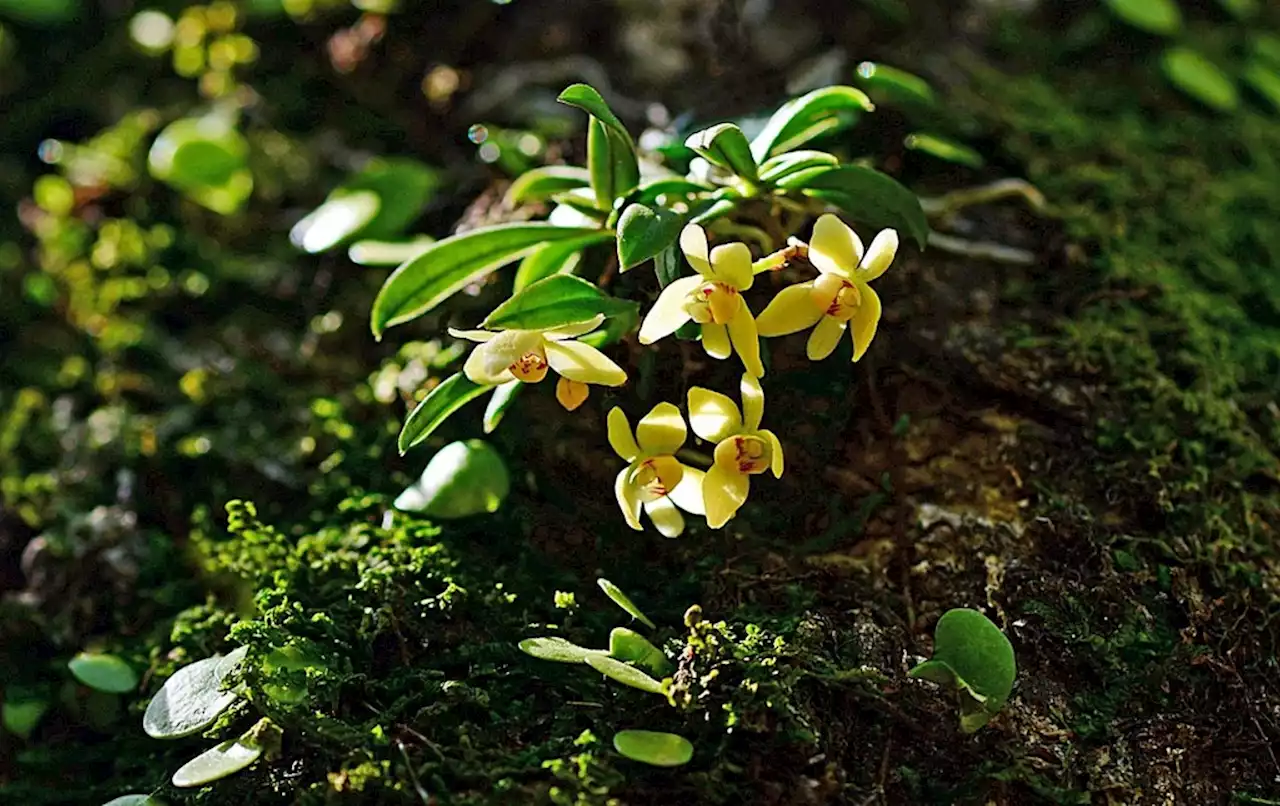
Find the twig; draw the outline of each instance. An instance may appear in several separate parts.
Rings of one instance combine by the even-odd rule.
[[[1014,265],[1033,265],[1036,260],[1035,254],[1029,251],[993,242],[981,241],[972,241],[931,231],[928,237],[928,245],[946,252],[976,259]]]

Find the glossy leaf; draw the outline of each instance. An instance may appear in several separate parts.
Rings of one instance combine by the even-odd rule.
[[[1162,36],[1170,36],[1178,32],[1182,26],[1182,14],[1176,0],[1103,0],[1117,18],[1132,26],[1150,33]]]
[[[942,160],[979,169],[984,163],[982,156],[972,148],[944,136],[927,133],[913,133],[904,138],[904,145],[907,149],[921,152]]]
[[[876,170],[854,165],[846,165],[833,168],[815,168],[787,176],[778,183],[780,187],[801,191],[808,195],[838,207],[855,221],[873,227],[893,227],[913,237],[922,250],[926,246],[929,230],[928,221],[915,194],[892,178]]]
[[[683,216],[669,209],[633,203],[624,210],[617,224],[617,249],[620,269],[624,272],[654,257],[661,251],[676,242],[685,223]]]
[[[71,659],[67,665],[73,676],[82,684],[92,689],[108,693],[126,693],[134,690],[138,682],[137,673],[124,661],[115,655],[81,652]]]
[[[513,380],[495,388],[486,407],[483,420],[483,430],[485,434],[491,433],[497,428],[507,411],[517,398],[524,384],[518,380]]]
[[[590,185],[590,174],[584,167],[556,165],[540,167],[525,172],[512,183],[507,195],[510,203],[516,205],[547,199],[558,193]]]
[[[630,197],[631,202],[648,205],[654,205],[664,196],[686,197],[702,193],[708,193],[713,192],[714,188],[682,177],[666,177],[641,184]]]
[[[481,325],[488,329],[547,330],[573,323],[583,322],[599,315],[611,317],[636,308],[636,303],[608,296],[594,284],[572,275],[560,274],[536,282],[517,293],[493,310]]]
[[[239,698],[237,692],[223,690],[224,682],[247,654],[247,647],[241,647],[227,655],[206,658],[179,669],[167,680],[148,705],[143,717],[144,731],[151,737],[161,739],[177,739],[196,733],[208,727]]]
[[[368,239],[394,238],[400,236],[407,225],[417,218],[440,184],[437,172],[415,160],[404,158],[376,158],[369,161],[330,193],[325,202],[295,225],[290,234],[291,242],[305,251],[313,253],[323,251],[357,237]]]
[[[424,399],[417,404],[407,417],[398,439],[398,450],[401,455],[428,438],[432,432],[452,414],[468,402],[486,393],[492,388],[476,384],[468,379],[460,372],[444,380],[430,391]]]
[[[533,657],[543,660],[567,663],[585,663],[588,657],[595,655],[603,656],[607,654],[604,650],[589,649],[576,645],[561,637],[547,637],[533,638],[522,640],[518,645],[520,650]]]
[[[748,180],[754,181],[758,179],[758,171],[755,159],[752,154],[751,146],[742,130],[734,124],[722,123],[692,134],[685,140],[685,145],[712,163]]]
[[[280,730],[265,718],[237,739],[224,742],[202,753],[185,764],[174,773],[171,782],[175,787],[184,788],[202,786],[224,778],[246,768],[262,757],[267,750],[278,747]]]
[[[907,71],[887,65],[866,61],[858,65],[856,72],[859,81],[868,91],[875,102],[898,107],[908,111],[929,110],[937,106],[936,94],[930,84],[922,78]]]
[[[935,628],[934,653],[931,659],[911,670],[910,675],[955,688],[967,699],[962,699],[961,725],[964,732],[972,732],[983,725],[1002,708],[1012,690],[1016,674],[1016,663],[1012,647],[1004,633],[983,614],[971,609],[953,609],[942,615]]]
[[[659,767],[672,767],[684,765],[692,759],[694,748],[688,740],[676,734],[643,730],[623,730],[616,734],[613,741],[615,749],[622,755],[633,760]]]
[[[159,133],[148,154],[148,167],[152,176],[174,187],[202,206],[224,215],[237,211],[251,195],[254,180],[248,166],[249,146],[247,141],[229,122],[220,116],[211,115],[201,118],[182,119],[173,122]]]
[[[1254,61],[1248,65],[1242,75],[1242,80],[1255,92],[1269,103],[1273,110],[1280,111],[1280,72],[1259,61]]]
[[[518,292],[538,281],[557,274],[571,274],[580,261],[582,249],[613,239],[614,234],[606,229],[577,239],[572,239],[544,244],[524,257],[517,269],[513,284],[513,290]]]
[[[377,215],[381,203],[378,195],[370,191],[332,193],[328,200],[298,222],[290,232],[290,240],[297,247],[309,253],[322,252],[348,240],[358,233]]]
[[[599,209],[609,210],[618,194],[615,180],[613,142],[609,136],[609,130],[604,123],[594,117],[589,120],[587,146],[587,166],[590,177],[590,185],[593,191],[596,205]]]
[[[607,104],[597,90],[586,84],[579,83],[568,87],[557,97],[559,102],[581,109],[630,141],[630,136],[626,129]]]
[[[470,283],[475,282],[496,269],[521,258],[544,243],[584,237],[595,233],[593,229],[560,227],[543,223],[517,223],[480,228],[436,242],[419,255],[398,267],[388,278],[374,301],[371,318],[371,327],[375,337],[380,338],[387,328],[419,317]]]
[[[771,117],[751,143],[751,151],[756,161],[762,162],[768,158],[791,150],[815,138],[854,122],[862,113],[874,110],[874,106],[865,93],[851,86],[831,86],[815,90],[782,105]]]
[[[583,660],[594,669],[619,683],[650,693],[662,694],[662,683],[644,672],[632,666],[602,654],[598,655],[594,654],[588,656]]]
[[[609,655],[618,660],[635,664],[660,678],[669,674],[674,670],[671,662],[662,651],[637,632],[624,627],[613,628],[610,635]]]
[[[598,578],[597,583],[604,593],[617,605],[631,616],[652,629],[656,629],[656,625],[639,609],[621,589],[605,578]]]
[[[762,182],[775,182],[793,173],[813,168],[839,165],[839,159],[834,155],[822,151],[802,150],[780,154],[765,161],[761,164],[759,174]]]
[[[357,265],[372,266],[396,266],[414,258],[426,250],[431,244],[435,243],[435,239],[428,236],[418,236],[412,240],[395,242],[389,241],[361,240],[354,243],[348,248],[348,258]]]
[[[1235,84],[1230,77],[1208,59],[1190,48],[1178,46],[1165,51],[1161,60],[1161,66],[1166,76],[1175,86],[1202,103],[1220,112],[1231,112],[1239,106],[1239,95]]]
[[[393,504],[396,509],[423,514],[430,518],[455,519],[496,512],[510,491],[510,480],[505,461],[488,443],[478,439],[450,443],[435,454],[427,465],[418,481],[400,494]]]

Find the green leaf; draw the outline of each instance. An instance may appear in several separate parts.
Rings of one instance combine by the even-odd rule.
[[[290,240],[296,247],[313,254],[327,250],[351,238],[358,233],[377,215],[381,203],[378,195],[370,191],[334,192],[328,200],[298,222],[290,232]]]
[[[517,269],[512,290],[519,292],[535,282],[557,274],[571,274],[579,262],[582,250],[588,247],[614,238],[614,234],[606,229],[578,239],[572,239],[544,244],[524,257]]]
[[[609,655],[618,660],[635,664],[647,670],[658,677],[663,677],[674,671],[670,661],[662,651],[637,632],[624,627],[613,628],[610,635]]]
[[[854,165],[846,165],[833,168],[814,168],[787,176],[777,184],[782,188],[802,191],[807,195],[838,207],[855,221],[874,227],[893,227],[905,232],[914,238],[922,250],[926,246],[929,232],[928,221],[915,194],[892,178],[876,170]]]
[[[524,385],[520,380],[514,380],[496,387],[487,405],[483,421],[483,430],[485,434],[492,433],[497,427],[507,411],[517,398],[520,391]]]
[[[355,237],[370,239],[393,238],[401,235],[404,228],[421,214],[423,208],[439,187],[440,182],[437,172],[416,160],[401,158],[376,158],[368,161],[361,170],[353,174],[331,192],[325,202],[298,223],[290,232],[291,242],[305,251],[313,253],[323,251]]]
[[[578,108],[586,112],[630,141],[630,136],[626,129],[597,91],[589,85],[579,83],[567,87],[560,95],[557,100],[562,103]]]
[[[1259,0],[1219,0],[1219,4],[1230,14],[1240,20],[1248,20],[1255,16],[1262,9]]]
[[[686,139],[685,145],[712,163],[750,181],[758,181],[758,170],[750,145],[741,129],[734,124],[722,123],[694,133]]]
[[[434,455],[416,483],[403,491],[393,504],[396,509],[423,514],[428,517],[442,519],[455,519],[496,512],[510,491],[510,480],[505,461],[488,443],[478,439],[450,443]]]
[[[675,734],[642,730],[623,730],[616,734],[613,741],[615,749],[622,755],[630,759],[655,766],[672,767],[684,765],[691,760],[694,750],[693,746],[687,739]]]
[[[81,683],[90,688],[107,693],[126,693],[134,690],[138,682],[137,673],[124,661],[115,655],[80,652],[68,662],[68,667],[74,677]]]
[[[119,796],[102,805],[104,806],[165,806],[165,802],[145,794],[131,794]]]
[[[1127,24],[1155,35],[1170,36],[1178,32],[1182,26],[1182,14],[1176,0],[1103,0],[1114,15]]]
[[[904,146],[908,149],[922,152],[942,160],[979,169],[984,163],[982,156],[976,151],[966,145],[940,135],[925,133],[911,133],[904,140]]]
[[[590,185],[591,179],[589,172],[582,167],[557,165],[536,168],[524,173],[513,182],[508,192],[508,200],[513,206],[546,199],[557,193]]]
[[[1260,61],[1254,61],[1249,64],[1241,76],[1244,82],[1269,103],[1275,111],[1280,111],[1280,74]]]
[[[215,656],[198,661],[180,669],[167,680],[148,705],[143,717],[143,729],[149,736],[159,739],[177,739],[196,733],[208,727],[239,698],[237,692],[223,690],[223,683],[247,654],[247,647],[241,647],[225,656]]]
[[[834,155],[822,151],[802,150],[780,154],[765,161],[761,164],[759,173],[761,181],[770,183],[775,182],[793,173],[812,168],[839,165],[839,159]]]
[[[551,198],[558,205],[554,210],[549,220],[555,221],[557,214],[561,214],[561,208],[568,208],[578,214],[581,219],[581,226],[591,226],[597,222],[604,222],[609,215],[609,211],[598,207],[593,193],[590,188],[582,188],[557,194]],[[557,222],[561,225],[568,225],[561,222]]]
[[[635,203],[649,205],[655,205],[661,197],[666,196],[686,197],[715,191],[712,187],[680,177],[667,177],[642,184],[628,198]]]
[[[30,736],[50,706],[49,700],[40,698],[25,698],[21,699],[6,699],[0,709],[0,723],[6,731],[25,740]]]
[[[751,151],[756,161],[762,162],[768,158],[789,151],[817,137],[852,123],[864,112],[874,111],[874,105],[864,92],[849,86],[830,86],[815,90],[782,105],[769,119],[762,130],[751,143]]]
[[[1255,33],[1252,38],[1250,44],[1252,54],[1259,60],[1270,65],[1273,69],[1280,70],[1280,36],[1263,33]]]
[[[612,317],[635,308],[636,303],[608,296],[592,283],[572,275],[560,274],[543,279],[525,288],[494,309],[482,323],[482,327],[489,329],[549,330],[569,324],[587,321],[598,315]]]
[[[658,694],[663,694],[662,684],[644,672],[627,664],[604,655],[591,654],[585,657],[585,662],[597,671],[620,683],[646,692]]]
[[[585,663],[587,658],[594,655],[603,656],[607,654],[604,650],[597,650],[585,648],[558,637],[542,637],[522,640],[518,645],[520,650],[533,657],[543,660],[567,663]]]
[[[1229,76],[1201,54],[1187,47],[1177,46],[1166,50],[1162,56],[1161,65],[1166,76],[1175,86],[1202,103],[1220,112],[1234,111],[1240,103],[1236,86]]]
[[[45,27],[56,27],[74,21],[82,15],[82,0],[0,0],[0,16],[6,16],[33,25]]]
[[[858,65],[856,72],[860,82],[869,91],[876,102],[898,107],[908,111],[924,111],[936,108],[937,100],[933,88],[923,78],[901,69],[869,61],[865,61]]]
[[[656,629],[656,625],[632,602],[628,596],[609,580],[602,578],[598,578],[597,583],[604,593],[617,605],[631,616],[652,629]]]
[[[624,272],[654,257],[661,251],[676,242],[685,223],[683,216],[671,210],[651,207],[638,203],[633,203],[624,210],[617,224],[617,247],[620,269]]]
[[[401,455],[428,438],[433,431],[460,407],[490,390],[492,387],[476,384],[468,379],[461,372],[451,376],[432,389],[422,401],[418,403],[406,419],[398,439],[398,450]]]
[[[175,787],[184,788],[202,786],[241,771],[255,762],[269,749],[278,747],[280,739],[280,730],[264,717],[259,723],[237,739],[224,742],[208,750],[186,763],[175,772],[171,782]]]
[[[354,243],[348,248],[348,258],[357,265],[372,266],[396,266],[414,258],[426,250],[428,246],[435,243],[435,239],[428,236],[419,236],[412,240],[400,242],[361,240]]]
[[[561,227],[543,223],[514,223],[476,229],[437,242],[415,257],[398,267],[388,278],[374,301],[371,318],[371,329],[376,338],[380,338],[387,328],[418,318],[467,285],[480,279],[500,267],[521,258],[544,243],[584,237],[597,231],[589,228]]]
[[[953,609],[942,615],[935,628],[934,653],[932,658],[911,671],[910,675],[955,688],[971,699],[962,701],[962,729],[969,733],[980,727],[1002,708],[1012,690],[1016,674],[1016,663],[1012,647],[1007,638],[994,623],[977,611],[969,609]]]
[[[639,183],[639,171],[632,142],[598,119],[590,118],[588,132],[588,168],[597,206],[603,210],[612,210],[615,199],[630,193]]]
[[[197,203],[215,212],[226,215],[236,212],[250,196],[253,186],[253,177],[248,167],[249,147],[247,140],[225,119],[215,114],[204,117],[177,120],[165,127],[156,138],[148,154],[148,167],[152,176],[180,191]]]

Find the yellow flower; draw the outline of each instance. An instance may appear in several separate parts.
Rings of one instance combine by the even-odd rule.
[[[608,438],[614,450],[629,465],[616,476],[615,489],[618,503],[629,525],[636,530],[643,530],[639,518],[642,507],[661,533],[667,537],[675,537],[682,533],[685,521],[679,509],[698,515],[704,514],[702,495],[703,471],[681,464],[674,455],[683,445],[687,436],[685,422],[676,406],[666,402],[657,404],[638,424],[634,437],[625,413],[616,406],[608,415]]]
[[[479,343],[465,362],[463,372],[472,382],[483,385],[498,385],[516,380],[526,383],[540,383],[551,368],[561,375],[561,379],[557,386],[557,398],[566,409],[573,410],[585,400],[588,392],[586,384],[617,386],[627,382],[626,372],[597,349],[573,339],[597,329],[604,319],[600,314],[592,319],[545,331],[527,330],[507,330],[497,331],[448,329],[452,336]]]
[[[882,229],[865,252],[857,234],[834,215],[826,214],[817,219],[808,251],[809,260],[821,273],[815,280],[793,285],[780,291],[761,314],[757,322],[760,335],[768,337],[782,336],[813,327],[807,346],[809,360],[820,360],[830,355],[847,327],[852,331],[854,363],[862,357],[874,337],[881,315],[881,301],[869,284],[887,270],[895,256],[898,245],[898,235],[894,229]]]
[[[763,413],[764,397],[759,381],[749,374],[744,374],[741,381],[742,413],[727,396],[699,387],[690,388],[688,395],[689,421],[694,432],[703,439],[717,443],[714,452],[714,463],[703,480],[702,491],[708,525],[718,529],[731,519],[747,498],[751,476],[771,470],[776,477],[783,475],[783,448],[774,432],[759,429]]]
[[[764,373],[755,319],[741,294],[752,286],[754,278],[750,249],[743,243],[724,244],[709,250],[706,234],[702,227],[691,223],[681,232],[680,245],[687,259],[698,274],[674,280],[662,291],[640,328],[639,342],[647,345],[669,335],[690,320],[701,325],[703,347],[712,358],[724,359],[736,350],[748,373],[760,378]]]

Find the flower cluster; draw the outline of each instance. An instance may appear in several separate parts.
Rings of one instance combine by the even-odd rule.
[[[650,345],[691,322],[699,324],[703,349],[713,358],[726,359],[736,352],[745,370],[740,385],[741,409],[727,396],[698,386],[689,389],[687,402],[688,424],[698,438],[714,444],[711,465],[705,472],[678,458],[689,435],[685,420],[675,404],[660,402],[637,423],[634,433],[625,413],[615,406],[608,415],[608,438],[616,454],[628,464],[616,477],[615,494],[627,524],[641,531],[641,513],[646,514],[661,534],[671,538],[684,532],[684,513],[705,517],[709,528],[722,528],[747,501],[751,476],[769,472],[780,478],[784,469],[783,448],[775,433],[761,427],[765,397],[759,380],[764,374],[759,338],[787,335],[811,328],[806,351],[811,361],[828,358],[848,329],[853,343],[853,362],[860,360],[875,335],[881,315],[881,300],[869,284],[888,270],[898,248],[897,231],[885,228],[866,249],[854,230],[829,213],[818,218],[809,244],[799,251],[819,273],[815,279],[783,288],[756,318],[744,298],[759,270],[777,267],[767,259],[754,264],[748,246],[735,242],[710,248],[704,228],[689,224],[680,234],[680,246],[695,274],[675,280],[665,287],[639,327],[639,343]],[[552,370],[560,374],[555,396],[567,410],[578,408],[589,394],[588,384],[619,386],[628,380],[625,371],[597,349],[575,339],[598,329],[604,317],[547,330],[449,331],[453,336],[480,342],[465,363],[464,372],[473,383],[489,386],[513,382],[538,383]]]

